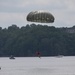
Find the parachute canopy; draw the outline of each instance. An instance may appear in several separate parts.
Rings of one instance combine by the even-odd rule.
[[[34,22],[47,23],[53,23],[55,18],[54,17],[51,13],[42,11],[34,11],[30,12],[27,16],[27,21]]]

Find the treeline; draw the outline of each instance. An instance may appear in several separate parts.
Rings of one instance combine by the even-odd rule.
[[[0,26],[0,56],[8,56],[12,55],[20,57],[23,56],[36,56],[35,52],[36,53],[38,51],[40,51],[42,56],[50,56],[63,55],[68,56],[69,54],[69,56],[73,55],[74,57],[75,53],[75,34],[74,32],[75,26],[71,27],[73,28],[57,28],[53,26],[42,25],[30,24],[32,25],[27,25],[20,28],[15,25],[10,26],[7,28],[2,29]]]

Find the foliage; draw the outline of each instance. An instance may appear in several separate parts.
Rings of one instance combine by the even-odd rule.
[[[2,29],[0,26],[0,56],[8,56],[12,55],[17,56],[35,56],[36,51],[40,51],[42,56],[50,56],[65,55],[75,55],[75,35],[74,31],[72,32],[74,33],[70,33],[66,30],[70,29],[70,31],[71,31],[73,27],[73,30],[74,30],[75,26],[74,26],[71,28],[55,28],[54,26],[50,26],[44,25],[45,26],[32,24],[31,25],[27,25],[20,28],[15,25],[9,26],[8,28]]]

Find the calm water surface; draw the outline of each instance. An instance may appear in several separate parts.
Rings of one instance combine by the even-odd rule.
[[[75,75],[75,57],[73,56],[69,56],[71,57],[67,56],[65,57],[59,57],[61,58],[57,57],[42,57],[41,59],[37,57],[15,57],[15,59],[10,59],[7,57],[1,57],[0,60],[0,64],[1,70],[0,71],[0,75]]]

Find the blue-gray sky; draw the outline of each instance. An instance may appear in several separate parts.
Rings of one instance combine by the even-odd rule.
[[[75,25],[75,0],[0,0],[0,27],[7,28],[7,27],[13,25],[11,24],[15,24],[20,27],[25,26],[27,24],[31,24],[31,22],[27,22],[26,19],[26,17],[29,12],[34,11],[41,10],[48,11],[52,14],[53,14],[55,18],[55,22],[53,23],[48,24],[48,25],[58,27],[73,27],[71,26]]]

